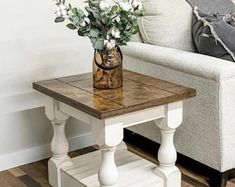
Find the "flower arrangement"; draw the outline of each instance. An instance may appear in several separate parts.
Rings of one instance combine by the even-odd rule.
[[[108,4],[105,0],[88,0],[85,2],[89,5],[85,7],[85,10],[76,7],[72,7],[71,3],[66,3],[65,0],[55,0],[57,6],[55,14],[57,16],[55,20],[56,23],[61,22],[68,21],[67,27],[72,30],[76,30],[79,36],[89,37],[91,41],[92,45],[95,50],[109,50],[117,46],[126,45],[128,41],[130,41],[132,35],[137,34],[138,30],[137,18],[143,15],[143,8],[142,3],[136,0],[119,0],[113,1],[112,5]]]

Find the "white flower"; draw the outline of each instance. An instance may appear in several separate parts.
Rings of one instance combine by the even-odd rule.
[[[136,16],[132,15],[131,14],[130,19],[132,19],[133,20],[137,18]]]
[[[120,38],[120,31],[116,29],[112,29],[111,34],[114,38]]]
[[[108,50],[112,49],[113,48],[116,46],[116,41],[114,40],[104,40],[104,44]]]
[[[56,11],[55,13],[57,17],[61,17],[61,12],[60,11]]]
[[[84,20],[87,24],[90,24],[90,19],[86,17]]]
[[[122,2],[122,0],[115,0],[114,2],[118,4]]]
[[[79,25],[80,27],[84,27],[88,24],[90,24],[90,19],[88,18],[84,18],[84,19]]]
[[[109,8],[110,6],[103,0],[101,2],[100,0],[99,6],[101,10],[104,10]]]
[[[85,27],[86,26],[86,22],[84,21],[79,24],[81,27]]]
[[[127,12],[131,10],[132,10],[132,5],[128,2],[123,2],[119,3],[119,5],[121,8],[123,10]]]
[[[72,10],[69,10],[67,14],[68,14],[68,18],[69,17],[73,16],[73,14]]]
[[[61,11],[62,10],[66,10],[67,9],[65,5],[61,4],[59,5],[58,5]]]
[[[111,17],[112,20],[117,22],[118,24],[120,21],[120,15],[118,14],[113,14]]]
[[[118,23],[120,22],[120,16],[116,16],[114,20],[115,21]]]
[[[65,5],[61,4],[56,7],[56,12],[55,13],[57,17],[61,17],[68,18],[69,17],[68,14],[67,7]]]
[[[65,18],[68,18],[68,14],[67,10],[61,10],[61,16]]]
[[[61,10],[59,6],[56,6],[55,11],[55,13],[60,12],[60,10]]]

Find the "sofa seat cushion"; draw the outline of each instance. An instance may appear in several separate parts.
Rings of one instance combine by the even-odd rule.
[[[143,0],[143,4],[145,9],[145,15],[139,19],[139,26],[141,35],[144,42],[150,44],[166,47],[179,49],[189,51],[195,51],[194,42],[193,44],[191,25],[192,27],[192,9],[189,5],[185,0]]]

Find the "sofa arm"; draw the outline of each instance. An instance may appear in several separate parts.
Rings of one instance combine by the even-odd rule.
[[[184,119],[181,127],[175,137],[177,151],[191,158],[222,172],[235,168],[235,117],[235,64],[232,62],[211,57],[190,52],[151,45],[138,43],[130,43],[122,49],[124,56],[129,62],[126,62],[128,69],[134,70],[155,77],[159,77],[164,80],[191,87],[197,89],[197,96],[192,99],[185,101],[184,106]],[[160,142],[160,138],[155,125],[147,127],[143,126],[131,127],[133,131],[143,135],[153,140]]]
[[[184,51],[176,49],[169,48],[152,45],[141,43],[134,42],[130,42],[127,46],[122,47],[123,54],[132,57],[145,61],[159,65],[163,66],[179,71],[186,73],[195,75],[201,77],[218,81],[229,78],[235,77],[235,64],[232,62],[196,53]]]

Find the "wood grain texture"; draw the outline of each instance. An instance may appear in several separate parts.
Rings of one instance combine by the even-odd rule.
[[[37,183],[40,186],[46,187],[50,187],[49,183],[48,185],[48,180],[47,178],[48,174],[48,170],[47,166],[44,165],[38,162],[34,162],[36,163],[33,163],[29,165],[25,165],[20,167],[20,169],[26,173],[29,177],[34,179],[36,184]],[[24,178],[26,182],[29,181],[31,181],[27,178]]]
[[[27,187],[21,180],[13,175],[8,171],[2,171],[4,172],[0,172],[0,187]]]
[[[44,82],[36,83],[34,85],[34,89],[35,89],[47,95],[52,97],[57,100],[67,104],[82,111],[99,118],[102,113],[110,113],[113,111],[124,108],[125,107],[121,105],[105,99],[105,98],[100,97],[88,92],[70,85],[54,79],[55,80],[42,81]]]
[[[9,171],[6,171],[0,172],[0,187],[35,187],[30,180],[21,177],[26,174],[29,177],[27,178],[31,177],[34,181],[38,181],[38,178],[42,178],[40,180],[45,182],[39,184],[40,187],[51,187],[48,182],[47,173],[47,168],[46,164],[48,160],[43,160],[38,162],[25,165],[20,167],[14,168]],[[202,175],[193,172],[179,165],[178,166],[182,172],[182,187],[209,187],[208,183],[208,179]],[[129,145],[128,148],[133,152],[145,158],[154,163],[158,163],[155,157],[144,152],[140,149],[136,147],[133,147]],[[75,157],[79,155],[85,154],[97,150],[92,147],[88,147],[90,148],[87,148],[75,151],[69,153],[70,156]],[[235,187],[235,179],[231,179],[228,183],[226,187]],[[27,183],[28,184],[24,184],[23,181]],[[235,177],[235,173],[234,176],[232,177]]]
[[[25,175],[25,172],[19,168],[14,168],[7,170],[13,175],[16,177],[19,177]]]
[[[154,174],[153,170],[156,166],[156,165],[126,150],[126,148],[119,146],[120,149],[116,151],[116,163],[118,167],[119,174],[119,178],[118,183],[113,186],[114,187],[148,187],[159,186],[159,187],[163,186],[163,180],[159,177]],[[62,169],[62,177],[66,178],[68,179],[62,182],[62,186],[67,187],[77,187],[79,186],[98,187],[99,183],[97,173],[99,169],[99,165],[101,158],[99,151],[95,151],[84,156],[77,157],[73,159],[74,165],[73,167]],[[73,185],[69,182],[69,178],[72,180],[78,181]],[[82,183],[84,185],[79,185]]]
[[[38,82],[33,83],[33,88],[47,95],[89,114],[97,118],[102,119],[111,117],[152,107],[187,99],[196,95],[196,91],[193,89],[157,79],[148,76],[124,70],[124,80],[122,88],[106,90],[102,90],[93,88],[92,75],[91,73],[66,77]]]

